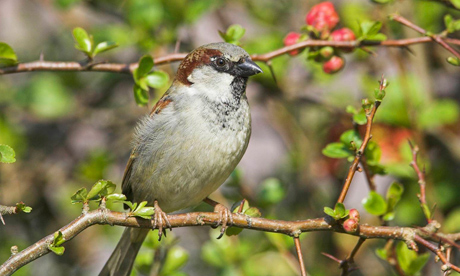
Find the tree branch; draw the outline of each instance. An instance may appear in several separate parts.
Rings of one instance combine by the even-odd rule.
[[[298,236],[301,232],[320,231],[331,231],[341,233],[345,233],[342,227],[329,217],[294,221],[275,220],[260,218],[254,218],[241,214],[233,214],[233,222],[232,226],[241,228],[285,234],[292,236]],[[141,228],[152,228],[152,221],[133,217],[129,217],[127,213],[112,211],[100,208],[81,215],[67,225],[58,230],[62,233],[66,242],[74,238],[81,232],[87,228],[94,225],[112,225]],[[403,240],[407,243],[414,243],[414,236],[425,236],[427,231],[432,231],[430,227],[421,228],[425,231],[416,228],[404,227],[374,226],[363,225],[359,226],[358,231],[349,234],[368,239],[378,238]],[[10,275],[23,266],[42,256],[51,252],[48,246],[54,241],[54,233],[47,236],[25,249],[13,255],[4,263],[0,267],[0,275]],[[195,212],[167,216],[173,228],[191,226],[200,226],[207,225],[214,226],[218,223],[220,218],[218,213],[208,212]],[[460,234],[449,236],[452,238],[460,239]],[[447,238],[448,234],[443,237]]]
[[[73,62],[51,61],[38,60],[33,62],[22,63],[12,66],[0,68],[0,75],[36,71],[81,71],[104,72],[120,73],[125,74],[130,74],[139,65],[136,63],[125,64],[104,62],[100,63]],[[395,40],[377,41],[337,41],[315,40],[308,40],[300,42],[290,46],[286,46],[276,50],[263,54],[254,54],[250,56],[253,60],[267,63],[274,58],[281,56],[288,53],[293,50],[298,50],[310,47],[319,47],[328,46],[340,48],[357,48],[367,46],[400,47],[404,47],[415,44],[433,42],[433,38],[428,37],[415,38]],[[188,54],[186,53],[173,53],[165,56],[153,58],[155,65],[160,65],[180,61]],[[439,39],[452,44],[460,45],[460,40],[456,39],[438,37]]]

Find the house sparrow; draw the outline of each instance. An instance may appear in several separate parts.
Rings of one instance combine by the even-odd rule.
[[[152,109],[151,113],[140,121],[136,129],[133,150],[124,173],[122,184],[122,190],[129,200],[136,202],[146,201],[155,207],[154,224],[159,226],[159,234],[161,239],[162,228],[169,226],[166,213],[198,205],[203,200],[213,205],[221,215],[222,233],[231,217],[231,211],[206,197],[213,192],[226,180],[239,162],[247,148],[251,132],[251,121],[249,107],[245,92],[248,77],[262,72],[259,66],[254,63],[246,51],[239,47],[228,43],[213,43],[199,47],[185,57],[178,69],[176,77],[171,86]],[[129,275],[138,251],[150,229],[127,228],[113,253],[99,275]]]

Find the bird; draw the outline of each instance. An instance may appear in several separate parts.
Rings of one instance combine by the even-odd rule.
[[[201,46],[189,53],[181,62],[171,86],[158,101],[149,114],[140,120],[135,130],[133,142],[133,149],[126,167],[122,182],[122,193],[132,202],[146,201],[155,208],[154,227],[158,226],[160,239],[164,227],[170,227],[166,213],[172,212],[196,206],[202,201],[211,204],[220,215],[221,236],[231,218],[231,212],[224,206],[208,198],[229,176],[241,159],[247,148],[251,133],[251,119],[249,106],[246,94],[246,88],[249,77],[261,73],[262,69],[255,63],[244,49],[238,46],[224,42],[218,42]],[[99,276],[119,276],[130,275],[136,255],[150,229],[126,228],[114,251],[100,273]]]

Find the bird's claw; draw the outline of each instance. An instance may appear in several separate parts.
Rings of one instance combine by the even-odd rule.
[[[155,211],[153,221],[153,229],[157,228],[158,225],[158,241],[160,241],[164,232],[166,237],[166,231],[164,231],[164,227],[165,228],[169,228],[172,232],[172,227],[169,221],[168,216],[165,212],[162,211],[158,204],[157,200],[154,201],[154,205]]]
[[[221,204],[218,204],[214,206],[214,212],[220,213],[219,214],[219,218],[218,225],[221,225],[221,229],[220,234],[217,238],[218,239],[222,238],[223,234],[224,234],[226,229],[228,228],[228,224],[232,225],[233,223],[233,218],[232,213],[228,208]]]

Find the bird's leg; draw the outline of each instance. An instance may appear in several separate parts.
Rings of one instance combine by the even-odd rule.
[[[153,221],[153,228],[156,228],[158,225],[158,234],[159,238],[158,241],[160,241],[162,237],[163,232],[163,228],[170,228],[171,232],[172,231],[172,227],[169,221],[168,217],[166,213],[162,211],[158,204],[157,200],[154,201],[154,205],[155,211]],[[166,233],[165,231],[165,235],[166,237]]]
[[[227,229],[227,225],[230,221],[230,225],[233,224],[233,220],[232,213],[228,208],[221,204],[207,197],[203,201],[208,204],[214,207],[214,212],[220,213],[219,214],[219,220],[218,224],[222,225],[221,226],[221,232],[217,239],[220,239],[223,235],[224,234],[226,229]]]

